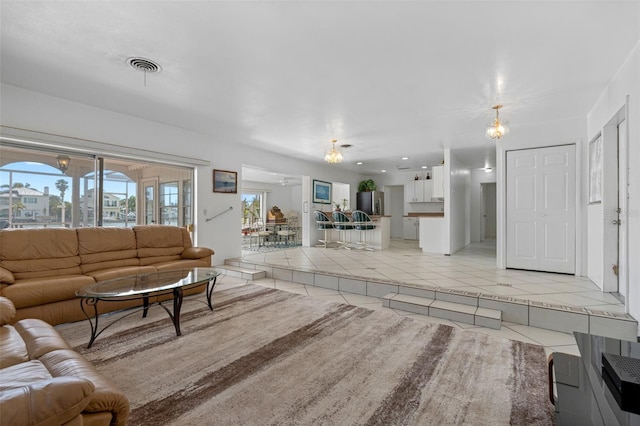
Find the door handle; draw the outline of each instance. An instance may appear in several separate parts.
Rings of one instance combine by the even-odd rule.
[[[620,225],[621,224],[621,220],[617,219],[613,219],[615,220],[612,220],[612,224],[616,225]]]

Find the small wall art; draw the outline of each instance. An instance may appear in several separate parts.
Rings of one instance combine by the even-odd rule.
[[[328,182],[321,181],[313,179],[313,203],[327,204],[331,204],[331,193],[332,183]]]
[[[213,169],[213,192],[222,193],[237,194],[237,172],[223,170],[219,170]]]

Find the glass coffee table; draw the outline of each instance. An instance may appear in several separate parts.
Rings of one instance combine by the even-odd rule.
[[[84,287],[76,292],[76,296],[80,297],[81,307],[91,326],[91,337],[87,348],[91,347],[98,336],[113,324],[140,310],[135,310],[105,326],[100,330],[98,326],[99,315],[98,302],[117,302],[131,300],[142,300],[143,318],[146,318],[150,305],[157,304],[167,312],[173,323],[177,336],[181,336],[180,325],[180,314],[184,290],[206,285],[206,295],[208,308],[213,312],[213,306],[211,300],[213,291],[217,278],[221,272],[213,268],[193,268],[187,269],[149,273],[127,276],[95,283]],[[172,294],[173,313],[157,297]],[[150,299],[157,299],[151,303],[150,303]]]

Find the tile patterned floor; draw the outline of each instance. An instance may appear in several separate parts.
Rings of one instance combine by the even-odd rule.
[[[316,247],[300,247],[263,253],[243,252],[242,260],[308,270],[320,270],[346,276],[350,275],[462,290],[490,295],[506,296],[545,303],[624,313],[624,305],[611,295],[600,291],[598,287],[587,278],[568,275],[528,271],[496,269],[495,241],[472,244],[451,256],[422,253],[416,241],[392,239],[390,250],[369,252],[354,250],[327,249]],[[503,321],[500,331],[401,311],[390,310],[399,315],[410,316],[420,321],[449,325],[454,327],[542,345],[548,352],[557,351],[578,354],[573,335]],[[265,278],[252,283],[337,302],[347,303],[372,309],[385,309],[378,298],[359,295],[269,278]],[[225,277],[227,282],[235,278]]]
[[[310,247],[300,247],[264,253],[243,252],[243,260],[295,268],[320,270],[345,276],[349,275],[410,283],[420,285],[441,287],[491,295],[509,296],[520,299],[620,313],[624,313],[624,305],[611,295],[603,292],[587,278],[569,275],[517,270],[496,270],[495,240],[484,243],[474,243],[451,256],[421,253],[416,241],[397,239],[392,239],[390,250],[371,252]]]
[[[547,354],[554,352],[561,352],[579,355],[573,336],[569,334],[516,324],[503,321],[501,329],[497,330],[426,316],[399,311],[383,307],[379,298],[347,293],[329,289],[284,281],[272,278],[264,278],[259,280],[251,281],[251,283],[329,301],[340,303],[345,303],[374,310],[387,310],[401,316],[406,316],[427,323],[448,325],[455,328],[492,335],[498,337],[506,338],[544,346]],[[247,284],[249,280],[228,276],[221,276],[216,287],[216,291]]]

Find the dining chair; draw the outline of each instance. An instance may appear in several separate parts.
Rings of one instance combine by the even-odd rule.
[[[249,245],[251,249],[252,243],[252,239],[256,238],[257,243],[258,247],[265,245],[269,238],[272,234],[272,232],[267,230],[262,220],[257,220],[252,226],[252,231],[250,235]]]

